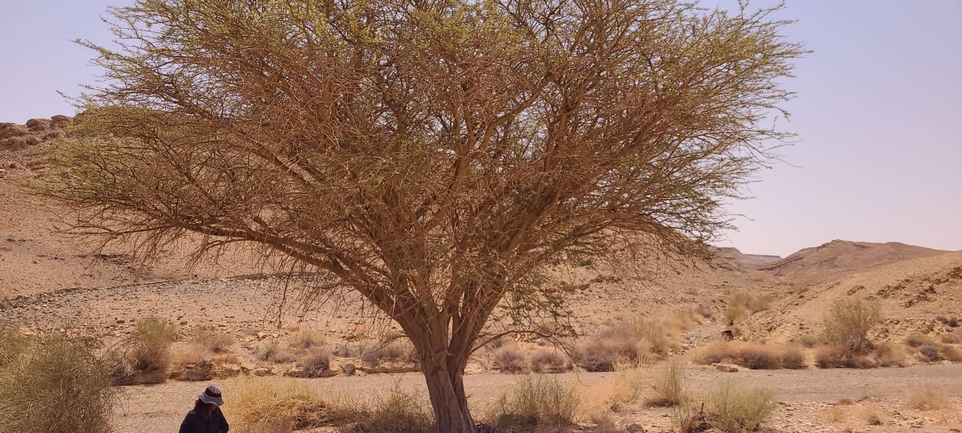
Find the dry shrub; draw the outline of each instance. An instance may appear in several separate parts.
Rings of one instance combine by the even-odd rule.
[[[940,338],[941,342],[945,344],[962,344],[962,332],[952,332],[946,333],[941,335]]]
[[[632,369],[619,367],[616,372],[610,395],[607,402],[610,410],[614,412],[620,412],[628,405],[635,403],[647,385],[641,373],[638,369]]]
[[[516,344],[507,344],[492,350],[491,354],[494,359],[494,367],[499,369],[501,372],[514,374],[526,372],[528,367],[526,356]]]
[[[372,367],[377,367],[386,364],[407,364],[415,361],[415,350],[413,344],[408,340],[395,340],[385,344],[381,344],[368,351],[361,356],[361,361],[366,365]]]
[[[815,363],[818,368],[854,368],[858,369],[875,368],[879,366],[878,362],[873,356],[857,355],[853,354],[841,346],[822,346],[817,349],[815,353]]]
[[[587,371],[614,371],[617,364],[635,365],[644,364],[667,355],[671,349],[677,346],[664,328],[655,322],[638,319],[622,319],[607,327],[598,334],[587,341],[582,342],[576,346],[573,354],[574,362]]]
[[[570,363],[567,356],[556,348],[540,347],[531,354],[529,359],[531,370],[537,373],[557,373],[565,371],[570,368]]]
[[[952,402],[941,389],[932,384],[926,384],[914,388],[908,393],[907,404],[910,408],[923,411],[929,411],[947,409],[953,406]]]
[[[35,339],[29,344],[25,344],[18,355],[8,358],[8,363],[0,367],[0,432],[77,433],[105,433],[111,431],[110,415],[116,401],[108,368],[97,355],[93,343],[59,334]]]
[[[611,414],[607,412],[603,412],[601,413],[594,413],[590,415],[590,422],[595,425],[591,430],[592,433],[620,433],[620,431],[617,427],[617,423]]]
[[[724,362],[730,362],[751,369],[775,369],[784,368],[799,369],[806,368],[805,355],[803,350],[796,346],[789,346],[785,347],[749,342],[731,342],[717,341],[705,346],[697,351],[693,359],[695,363],[707,365]]]
[[[827,343],[843,348],[847,353],[859,355],[864,354],[871,345],[867,337],[868,333],[881,319],[881,313],[880,304],[876,301],[869,301],[857,298],[849,299],[839,298],[832,304],[829,312],[824,320],[824,336]]]
[[[326,339],[320,332],[309,329],[303,329],[293,336],[291,342],[291,346],[298,349],[309,349],[320,346],[326,345]]]
[[[312,378],[327,376],[330,371],[330,353],[327,349],[320,347],[313,348],[297,362],[297,366],[303,370],[303,377]]]
[[[742,318],[746,316],[748,310],[745,306],[741,305],[730,305],[724,312],[723,314],[726,319],[728,324],[732,326],[739,322]]]
[[[698,304],[693,311],[694,313],[699,315],[706,319],[711,319],[713,316],[713,312],[710,306],[703,304]]]
[[[781,352],[780,348],[762,344],[750,343],[738,345],[738,354],[735,360],[737,364],[750,369],[777,369],[781,368]]]
[[[225,415],[231,422],[233,432],[235,422],[239,428],[261,429],[269,427],[291,429],[286,431],[313,428],[328,424],[333,420],[329,405],[322,401],[316,392],[308,386],[289,379],[258,377],[247,377],[234,383],[229,392],[225,394],[226,403],[224,407]]]
[[[225,332],[213,326],[201,326],[193,330],[189,341],[209,352],[220,354],[228,352],[228,348],[235,343],[234,338]]]
[[[710,427],[707,423],[706,415],[704,411],[704,404],[700,405],[696,405],[690,401],[673,407],[672,406],[670,414],[674,427],[678,433],[698,433],[709,429]]]
[[[942,360],[942,355],[937,345],[930,344],[926,344],[918,347],[918,356],[922,361],[927,362],[937,362]]]
[[[805,352],[799,346],[789,345],[782,350],[781,357],[781,363],[783,368],[790,369],[804,369],[808,367],[806,360]]]
[[[812,334],[807,334],[799,337],[796,342],[807,348],[813,348],[817,346],[822,343],[821,339],[817,336]]]
[[[363,411],[359,416],[360,420],[354,427],[353,431],[359,433],[432,433],[437,431],[433,424],[433,415],[423,404],[424,400],[420,394],[402,389],[399,383],[395,384],[388,393],[375,395],[373,409]]]
[[[647,400],[647,404],[651,406],[670,407],[683,403],[687,398],[687,390],[684,364],[676,360],[672,360],[665,365],[663,371],[656,378],[651,387],[655,395]]]
[[[886,342],[884,342],[877,345],[875,352],[875,355],[881,367],[904,367],[908,365],[908,355],[903,347],[899,345]]]
[[[725,381],[710,391],[708,396],[706,417],[709,424],[713,427],[725,433],[740,433],[744,431],[754,431],[758,429],[759,425],[771,416],[777,405],[772,391],[765,389],[747,389],[739,387],[732,381]]]
[[[917,333],[912,333],[905,337],[904,342],[907,345],[911,347],[918,348],[925,345],[931,345],[933,346],[937,344],[934,338],[923,334]]]
[[[862,402],[855,412],[856,418],[866,425],[878,426],[887,423],[891,416],[882,406],[874,402]]]
[[[942,358],[951,362],[955,363],[962,362],[962,349],[956,346],[948,345],[940,345],[940,351]]]
[[[153,317],[148,317],[137,321],[132,337],[126,340],[122,346],[111,354],[113,367],[112,372],[115,384],[154,383],[160,383],[165,381],[170,363],[170,349],[178,334],[177,326],[167,321]]]
[[[768,295],[755,296],[749,293],[743,291],[732,294],[728,302],[729,308],[736,307],[742,307],[747,312],[753,313],[769,309],[772,297]]]
[[[287,363],[294,362],[297,358],[292,354],[290,353],[276,341],[271,340],[261,345],[254,350],[254,355],[257,360],[279,363]]]
[[[571,425],[581,412],[583,407],[583,403],[579,394],[573,387],[564,384],[553,376],[524,376],[513,388],[503,395],[494,405],[493,412],[490,416],[492,425],[499,431],[530,431],[535,426],[544,426],[561,427]]]

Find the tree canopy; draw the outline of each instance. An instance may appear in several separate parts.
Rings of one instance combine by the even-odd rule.
[[[156,254],[162,245],[194,232],[204,236],[201,252],[236,243],[252,244],[358,293],[400,325],[417,349],[440,432],[476,431],[462,383],[465,365],[497,306],[546,298],[532,287],[532,275],[566,258],[602,254],[643,235],[681,253],[694,254],[730,223],[723,207],[768,159],[770,146],[790,136],[774,126],[779,105],[793,96],[782,84],[803,48],[779,34],[786,22],[772,18],[773,10],[723,12],[673,0],[318,0],[138,0],[134,6],[111,9],[117,46],[107,47],[81,42],[96,51],[105,80],[77,100],[84,113],[74,139],[62,146],[57,169],[43,192],[75,209],[72,231],[132,243],[142,254]]]

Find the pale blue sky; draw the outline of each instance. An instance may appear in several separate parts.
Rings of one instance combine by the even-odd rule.
[[[800,20],[785,31],[791,40],[804,41],[813,53],[797,62],[796,78],[786,84],[799,95],[786,107],[794,114],[787,127],[800,135],[796,145],[781,152],[791,165],[782,164],[758,174],[761,181],[751,186],[752,200],[733,203],[731,211],[747,216],[736,221],[741,230],[727,234],[722,244],[735,246],[745,252],[786,255],[797,250],[837,239],[877,242],[895,241],[948,250],[962,250],[962,137],[958,130],[962,115],[962,29],[962,0],[790,0],[781,17]],[[111,38],[100,18],[107,6],[128,4],[128,0],[0,0],[0,122],[24,122],[30,118],[73,113],[72,107],[55,92],[78,93],[77,83],[91,83],[98,71],[87,63],[93,54],[69,41],[78,37],[104,43]],[[757,1],[753,5],[772,4],[773,0]]]

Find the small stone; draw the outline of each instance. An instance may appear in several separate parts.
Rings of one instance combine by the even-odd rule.
[[[355,374],[356,370],[356,368],[354,364],[350,363],[345,363],[340,366],[340,370],[344,375],[351,376]]]

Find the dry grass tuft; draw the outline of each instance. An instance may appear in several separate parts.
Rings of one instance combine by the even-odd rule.
[[[432,433],[437,431],[433,423],[433,415],[423,403],[424,400],[420,394],[403,390],[397,382],[392,389],[385,394],[375,395],[373,409],[364,409],[359,416],[360,420],[354,427],[353,431],[367,433]]]
[[[526,355],[521,350],[517,344],[505,344],[491,351],[491,354],[494,359],[494,367],[505,373],[517,374],[527,372],[528,368]]]
[[[329,424],[334,420],[330,406],[321,400],[316,391],[306,385],[290,379],[250,377],[235,382],[229,393],[225,394],[227,400],[224,408],[225,414],[232,423],[232,432],[235,421],[239,428],[258,429],[270,427],[295,430],[313,428]]]
[[[925,362],[937,362],[942,360],[942,354],[940,350],[939,346],[932,344],[926,344],[918,347],[918,352],[917,352],[919,359]]]
[[[886,342],[876,345],[875,356],[878,361],[879,366],[884,367],[904,367],[909,365],[909,358],[905,349],[899,345]]]
[[[907,399],[907,405],[911,408],[922,411],[928,411],[948,409],[954,405],[945,393],[934,384],[926,384],[912,389],[909,393]]]
[[[611,392],[607,402],[608,408],[613,412],[620,412],[624,410],[626,406],[633,404],[637,401],[646,387],[646,382],[638,369],[626,368],[619,366],[616,370],[614,383],[611,387]]]
[[[558,373],[569,370],[571,366],[570,360],[564,353],[555,348],[543,347],[539,347],[530,355],[529,359],[531,370],[536,373]]]
[[[857,355],[851,353],[841,346],[822,346],[817,349],[815,353],[815,363],[818,368],[853,368],[857,369],[874,368],[878,367],[879,363],[873,356]]]
[[[387,364],[409,364],[415,362],[415,350],[413,344],[408,340],[395,340],[388,343],[378,345],[371,350],[361,355],[361,361],[366,365],[370,367],[376,367]]]
[[[29,340],[16,329],[9,325],[0,322],[0,368],[16,359],[24,349],[28,348]]]
[[[211,353],[221,354],[229,352],[228,348],[235,343],[234,338],[225,332],[213,326],[201,326],[193,330],[189,341],[195,345]]]
[[[663,371],[656,378],[651,387],[655,395],[648,399],[646,403],[650,406],[669,407],[675,406],[684,402],[687,398],[687,388],[685,374],[686,370],[684,364],[676,360],[672,360],[665,365]]]
[[[110,418],[113,406],[116,401],[109,370],[97,355],[93,343],[58,334],[34,339],[29,344],[25,344],[16,356],[10,356],[0,370],[0,431],[4,432],[105,433],[112,431]]]
[[[945,344],[940,347],[940,351],[942,358],[951,362],[955,363],[962,362],[962,350],[957,346]]]
[[[312,348],[326,345],[326,339],[320,332],[309,329],[302,329],[292,337],[291,346],[295,348],[308,350]]]
[[[672,407],[670,414],[674,427],[678,433],[699,433],[708,430],[710,427],[707,422],[706,415],[704,411],[704,404],[696,405],[691,402],[689,402]]]
[[[275,341],[271,340],[254,349],[254,354],[255,358],[262,361],[267,361],[277,363],[288,363],[296,361],[296,357]]]
[[[855,417],[865,425],[878,426],[885,424],[891,419],[891,415],[880,404],[873,402],[862,402],[855,412]]]
[[[500,431],[529,431],[536,426],[562,427],[572,425],[583,409],[583,403],[579,394],[573,387],[564,384],[554,377],[548,376],[528,376],[523,378],[494,404],[492,412],[489,416],[490,424]]]
[[[707,421],[713,427],[725,433],[740,433],[744,431],[754,431],[758,429],[759,425],[770,417],[776,408],[777,404],[772,391],[764,389],[750,389],[740,388],[731,381],[725,381],[709,393],[707,404]]]
[[[907,345],[914,348],[918,348],[925,345],[936,345],[937,343],[934,338],[927,335],[921,334],[916,332],[910,334],[905,337],[904,342]]]

